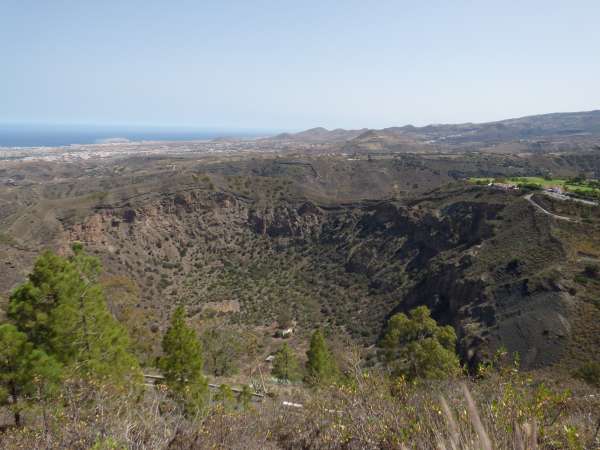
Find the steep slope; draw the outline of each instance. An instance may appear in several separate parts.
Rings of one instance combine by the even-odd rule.
[[[183,300],[199,318],[217,311],[231,322],[266,328],[285,310],[297,320],[301,334],[325,323],[363,343],[375,343],[389,315],[426,303],[440,322],[455,325],[460,337],[459,347],[464,360],[472,366],[502,345],[520,354],[525,367],[539,367],[558,361],[571,334],[568,304],[576,300],[562,284],[560,273],[566,251],[553,234],[549,217],[538,214],[526,201],[518,197],[477,188],[461,189],[436,193],[428,199],[405,204],[386,201],[333,206],[306,201],[295,203],[283,200],[265,208],[250,199],[227,193],[194,191],[166,196],[157,201],[120,208],[106,208],[70,229],[69,240],[80,240],[104,257],[106,266],[114,273],[127,273],[144,289],[141,307],[162,327],[174,304]]]
[[[92,176],[6,188],[0,199],[15,207],[1,213],[0,262],[5,269],[1,284],[4,293],[25,275],[38,251],[48,245],[67,253],[71,242],[79,240],[103,259],[110,284],[137,285],[141,294],[132,300],[138,325],[159,336],[175,303],[184,302],[199,325],[211,317],[270,336],[282,316],[295,318],[300,339],[319,325],[366,345],[376,343],[390,315],[426,303],[436,319],[457,328],[462,359],[472,366],[502,345],[520,354],[526,368],[588,358],[598,343],[599,310],[594,304],[593,279],[580,280],[588,258],[600,259],[598,216],[588,212],[558,211],[586,218],[577,222],[554,221],[518,195],[462,183],[446,184],[467,174],[524,173],[533,169],[528,158],[479,156],[418,158],[409,155],[390,159],[323,158],[222,160],[199,163],[195,160],[134,160],[121,168],[95,167]],[[585,158],[535,158],[536,163],[574,174],[582,167],[595,171],[600,160],[592,155]],[[591,240],[581,251],[582,236]]]

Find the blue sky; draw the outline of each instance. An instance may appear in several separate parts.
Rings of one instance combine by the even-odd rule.
[[[545,112],[600,109],[600,1],[510,1],[326,1],[184,1],[0,0],[0,122],[31,122],[166,125],[275,129],[299,129],[316,126],[345,128],[492,120]]]

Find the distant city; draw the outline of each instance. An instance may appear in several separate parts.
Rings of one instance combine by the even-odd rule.
[[[173,127],[114,126],[26,124],[0,124],[0,147],[53,147],[80,144],[97,144],[136,141],[182,141],[205,140],[220,138],[250,138],[271,135],[277,133],[273,131],[258,130],[212,129]]]

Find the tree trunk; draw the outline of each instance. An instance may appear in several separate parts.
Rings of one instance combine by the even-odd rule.
[[[13,412],[15,424],[16,427],[21,427],[22,420],[21,419],[21,415],[17,405],[18,399],[18,393],[16,385],[13,383],[11,383],[10,391],[11,393],[12,401],[14,408]]]

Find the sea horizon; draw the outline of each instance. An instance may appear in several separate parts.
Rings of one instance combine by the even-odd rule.
[[[0,123],[0,147],[7,148],[61,147],[65,146],[97,144],[116,142],[169,141],[182,141],[209,140],[221,138],[254,138],[276,134],[278,131],[268,130],[224,128],[203,128],[164,126],[116,125],[25,124],[20,123]]]

